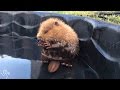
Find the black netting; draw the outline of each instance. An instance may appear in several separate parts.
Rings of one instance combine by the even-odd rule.
[[[86,41],[84,40],[88,40],[92,37],[93,31],[93,27],[90,23],[80,19],[76,19],[78,20],[72,20],[69,22],[70,24],[74,29],[78,35],[80,39]]]
[[[35,39],[40,22],[41,18],[41,17],[35,14],[25,13],[19,13],[19,12],[15,14],[11,12],[10,13],[8,12],[1,12],[0,15],[0,44],[1,48],[0,53],[3,54],[11,55],[15,57],[25,58],[28,59],[32,60],[36,60],[40,59],[39,55],[40,51],[39,52],[39,47],[37,47],[36,39]]]
[[[0,12],[0,25],[6,25],[11,23],[13,19],[13,16],[11,14],[7,13]]]
[[[40,16],[37,15],[32,13],[21,13],[14,15],[14,21],[20,25],[23,26],[28,26],[28,27],[30,26],[33,27],[31,26],[35,27],[39,25],[40,24],[40,20],[41,20]]]

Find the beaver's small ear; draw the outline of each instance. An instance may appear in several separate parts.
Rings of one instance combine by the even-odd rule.
[[[54,24],[57,26],[59,26],[59,22],[58,24],[57,20]]]

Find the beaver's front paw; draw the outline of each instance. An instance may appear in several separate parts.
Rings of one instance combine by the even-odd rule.
[[[46,42],[45,41],[44,46],[47,50],[48,49],[52,48],[52,45],[50,43]]]

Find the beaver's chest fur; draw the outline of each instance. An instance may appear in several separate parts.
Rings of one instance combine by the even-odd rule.
[[[46,56],[46,59],[58,61],[63,62],[67,61],[71,59],[73,59],[73,57],[75,56],[71,55],[71,53],[64,49],[69,46],[66,44],[65,46],[61,48],[60,46],[60,48],[56,48],[46,49],[46,47],[43,47],[42,50],[42,54],[45,58]],[[49,41],[50,45],[54,44],[54,42],[51,43],[51,41],[50,43]]]
[[[43,42],[38,43],[42,45],[41,59],[44,63],[48,63],[49,64],[48,67],[48,71],[51,72],[57,71],[60,66],[63,65],[68,67],[72,67],[71,61],[72,62],[74,58],[74,55],[71,55],[71,53],[64,49],[69,46],[66,44],[64,47],[52,48],[47,49],[47,46],[46,48],[45,43],[47,42],[48,46],[51,47],[53,46],[51,45],[57,43],[55,42],[50,43],[52,42],[50,42],[45,41]]]

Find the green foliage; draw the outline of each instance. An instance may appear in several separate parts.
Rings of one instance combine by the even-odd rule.
[[[119,24],[120,26],[120,15],[99,15],[99,12],[103,12],[101,11],[53,11],[53,12],[61,14],[66,14],[78,16],[84,16],[93,18],[97,20],[102,20],[110,23]],[[116,11],[103,11],[109,13],[114,12]]]

